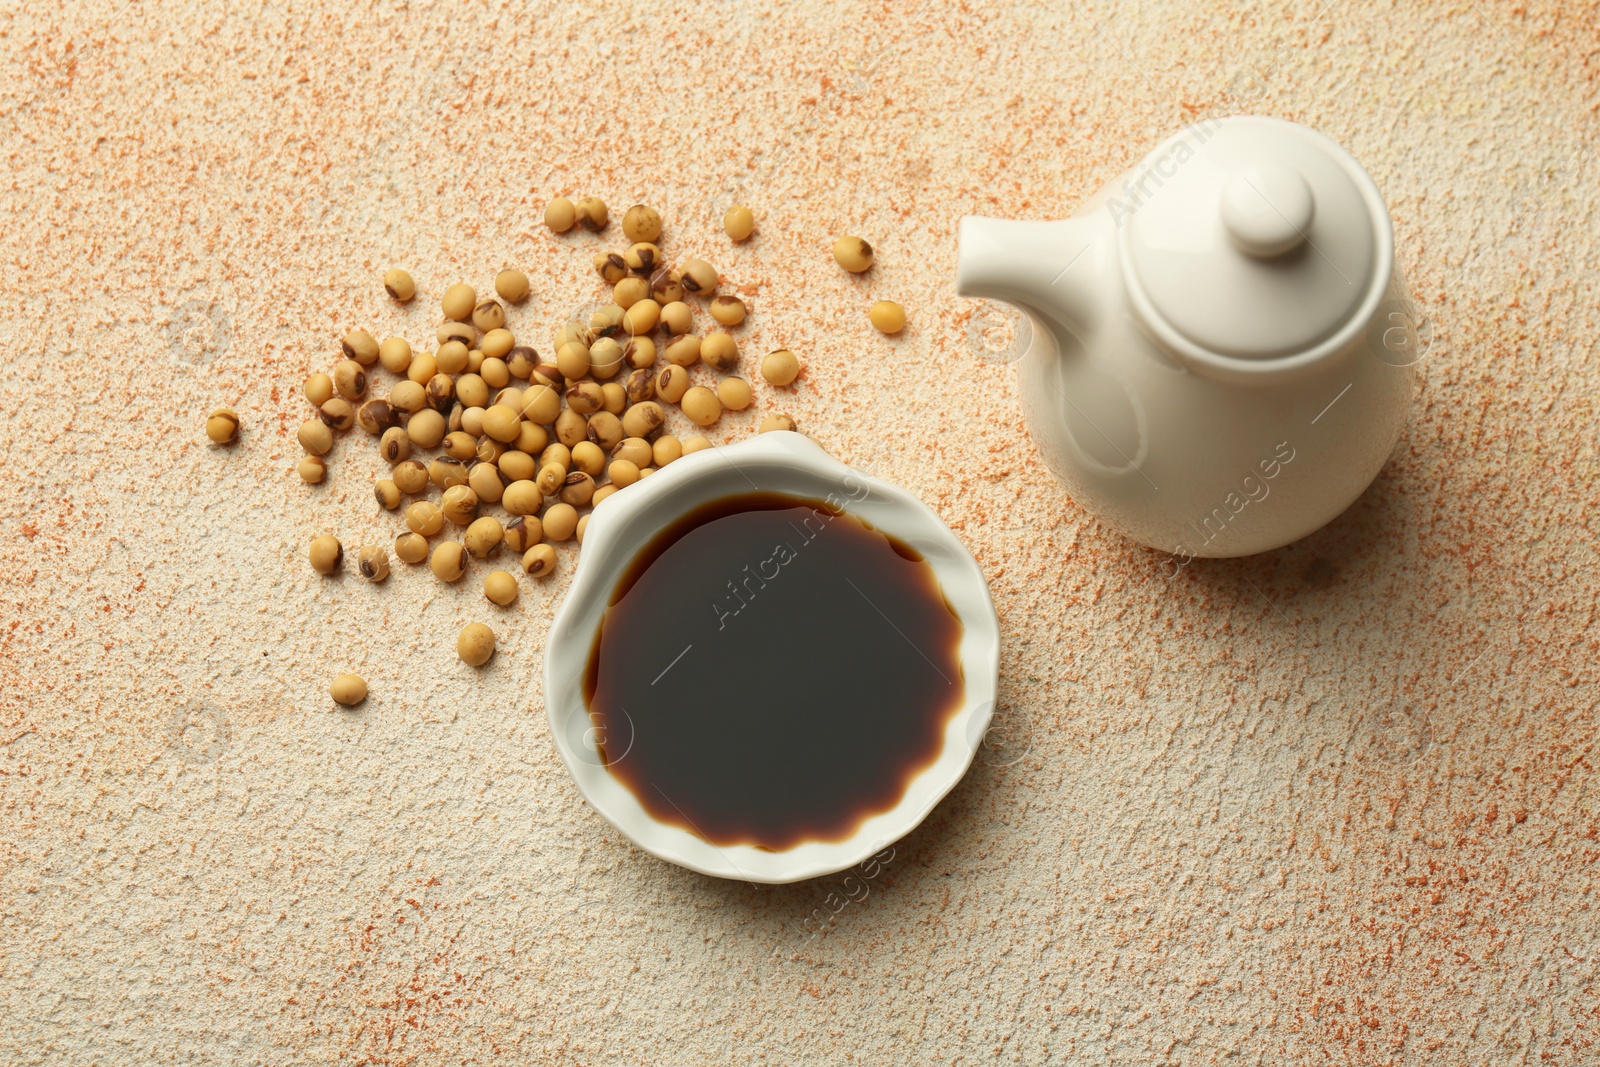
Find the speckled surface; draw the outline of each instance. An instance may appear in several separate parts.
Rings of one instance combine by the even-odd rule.
[[[0,1015],[0,1063],[1332,1064],[1593,1064],[1600,988],[1596,938],[1596,443],[1600,14],[1593,5],[1292,3],[1225,12],[1176,3],[961,5],[584,5],[533,11],[204,1],[12,7],[1,15],[0,444]],[[392,538],[398,520],[371,505],[372,454],[353,440],[336,448],[329,484],[309,490],[292,476],[301,382],[352,325],[426,337],[441,287],[515,263],[533,276],[535,300],[518,314],[536,337],[594,297],[587,236],[557,239],[534,223],[540,204],[563,191],[659,205],[672,252],[706,254],[753,304],[749,348],[795,347],[809,370],[780,406],[837,455],[915,489],[967,541],[990,577],[1005,637],[999,734],[957,790],[870,880],[761,888],[698,877],[638,854],[584,806],[552,750],[537,692],[542,637],[570,569],[505,612],[405,567],[384,587],[317,578],[302,561],[309,537]],[[1254,110],[1316,124],[1364,160],[1392,204],[1404,267],[1431,323],[1412,426],[1376,484],[1347,514],[1305,542],[1258,558],[1172,568],[1097,526],[1050,482],[1020,428],[1012,370],[952,286],[955,222],[964,212],[1058,216],[1186,120]],[[454,660],[453,632],[494,614],[503,652],[481,673]],[[848,227],[879,246],[879,268],[856,280],[831,265],[829,239]],[[209,448],[200,421],[217,404],[237,405],[247,428],[236,450]],[[329,710],[326,682],[343,669],[364,673],[374,696],[354,714]],[[733,250],[714,223],[735,198],[758,209],[759,238]],[[885,296],[905,303],[913,325],[896,341],[871,333],[864,307]],[[378,284],[391,262],[409,266],[429,298],[397,311]],[[748,434],[756,410],[718,426],[719,440]]]

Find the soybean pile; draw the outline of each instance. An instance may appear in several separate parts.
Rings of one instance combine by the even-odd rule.
[[[720,291],[724,278],[710,262],[694,257],[674,262],[660,244],[664,219],[649,205],[635,204],[622,217],[623,248],[594,254],[592,268],[609,289],[610,301],[581,320],[561,323],[542,350],[514,332],[506,311],[529,300],[530,279],[514,266],[501,270],[484,296],[466,281],[449,285],[439,297],[440,322],[430,343],[415,347],[404,337],[353,328],[340,340],[341,358],[330,370],[309,376],[303,393],[313,410],[296,435],[305,452],[296,469],[306,484],[322,483],[337,439],[359,429],[388,470],[372,487],[377,506],[404,517],[391,551],[401,563],[428,566],[437,581],[457,583],[478,563],[506,559],[482,579],[485,598],[501,608],[514,604],[522,588],[514,570],[534,579],[547,578],[559,567],[558,546],[582,542],[591,509],[686,455],[712,446],[704,435],[668,432],[670,409],[696,428],[712,427],[726,411],[744,411],[756,398],[736,333],[752,311],[740,297]],[[543,221],[555,233],[611,228],[610,212],[602,198],[550,200]],[[765,388],[785,391],[803,374],[796,354],[781,348],[761,357],[757,370]],[[494,634],[480,622],[463,630],[457,649],[463,661],[479,667],[493,656]],[[337,535],[323,534],[310,544],[309,562],[323,576],[341,573],[346,553]],[[860,237],[844,236],[834,244],[834,260],[851,273],[867,271],[874,263],[873,247]],[[381,583],[390,576],[390,546],[365,543],[355,553],[358,574]],[[234,411],[219,408],[207,419],[206,434],[219,445],[233,444],[240,428]],[[405,269],[394,267],[381,280],[390,298],[402,305],[418,297],[417,283]],[[735,244],[753,235],[756,217],[748,207],[734,206],[723,217],[723,230]],[[883,333],[898,333],[906,321],[900,305],[881,300],[871,308],[870,321]],[[332,687],[334,700],[348,706],[365,700],[365,682],[343,674]],[[797,429],[790,416],[777,411],[762,417],[756,432]]]

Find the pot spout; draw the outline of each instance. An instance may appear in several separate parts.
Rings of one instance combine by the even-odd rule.
[[[996,300],[1021,307],[1036,317],[1083,327],[1093,312],[1093,271],[1099,258],[1093,247],[1095,236],[1090,218],[1079,217],[1055,221],[1018,221],[969,216],[962,218],[958,233],[957,294],[964,297]]]

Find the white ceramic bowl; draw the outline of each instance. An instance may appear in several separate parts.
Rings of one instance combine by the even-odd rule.
[[[770,432],[744,442],[690,454],[597,506],[589,520],[574,582],[554,619],[545,652],[545,703],[554,742],[579,789],[597,811],[639,847],[657,857],[706,874],[763,883],[785,883],[841,871],[864,860],[914,829],[964,775],[987,728],[995,700],[999,655],[998,620],[984,580],[975,560],[950,530],[920,501],[904,490],[848,468],[797,432]],[[913,779],[897,807],[866,820],[848,840],[806,843],[779,852],[748,846],[720,846],[651,817],[630,790],[605,769],[595,744],[596,732],[584,700],[583,681],[588,658],[605,609],[624,569],[659,530],[706,501],[757,490],[844,501],[844,509],[913,547],[930,563],[963,629],[959,652],[965,687],[964,704],[949,720],[938,759]]]

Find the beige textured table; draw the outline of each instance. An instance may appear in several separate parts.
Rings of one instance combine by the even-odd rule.
[[[596,3],[552,9],[118,2],[12,5],[0,17],[1,202],[0,797],[0,1063],[1097,1064],[1585,1064],[1598,1058],[1596,425],[1600,18],[1591,4],[1297,2],[1217,11],[1180,3],[960,5]],[[427,338],[443,285],[518,264],[533,277],[534,299],[513,318],[535,342],[600,293],[587,257],[621,235],[555,237],[536,223],[544,200],[563,191],[660,206],[671,253],[706,255],[754,306],[746,348],[794,347],[808,368],[800,384],[713,431],[729,441],[781,406],[836,455],[913,488],[970,544],[992,583],[1006,642],[998,733],[960,787],[870,880],[759,888],[694,876],[635,851],[583,804],[552,749],[538,692],[542,639],[576,556],[507,612],[404,566],[383,587],[316,577],[303,560],[313,534],[388,540],[399,522],[372,505],[373,451],[354,438],[336,447],[328,483],[312,490],[294,478],[301,383],[352,326]],[[1345,515],[1303,543],[1254,559],[1171,568],[1087,518],[1043,472],[1020,424],[1003,323],[953,296],[954,224],[963,213],[1058,217],[1186,120],[1245,110],[1317,125],[1364,160],[1393,206],[1403,265],[1430,320],[1412,426],[1376,485]],[[457,663],[452,636],[473,619],[492,619],[503,647],[485,671]],[[850,230],[879,246],[879,267],[848,278],[828,258],[831,236]],[[218,404],[236,405],[246,428],[237,449],[210,448],[200,425]],[[373,697],[356,713],[331,710],[325,688],[344,669],[365,674]],[[912,325],[893,341],[870,331],[864,306],[886,296],[906,304]],[[735,249],[715,225],[734,200],[758,210],[759,238]],[[378,285],[390,264],[410,267],[425,297],[399,310]]]

